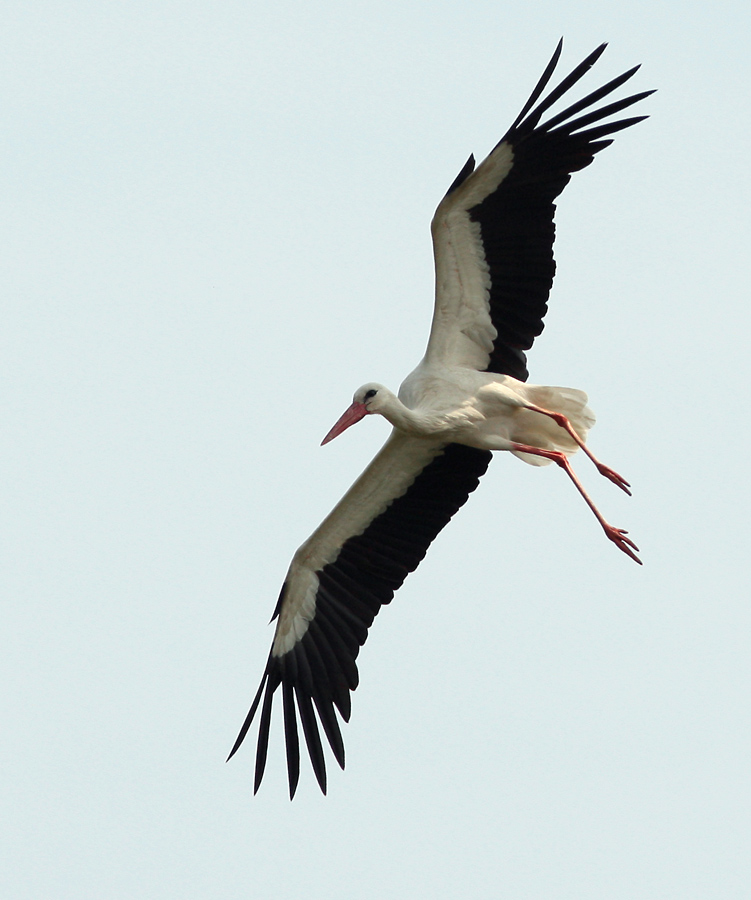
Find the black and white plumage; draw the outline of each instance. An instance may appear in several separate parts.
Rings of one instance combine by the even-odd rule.
[[[380,384],[368,384],[357,390],[352,404],[323,441],[327,442],[367,414],[380,413],[394,426],[388,441],[355,484],[293,558],[275,610],[276,632],[263,679],[230,756],[238,750],[260,706],[255,778],[256,791],[264,775],[274,694],[281,685],[290,798],[298,784],[300,756],[299,720],[318,783],[326,792],[326,773],[319,721],[339,766],[344,766],[344,749],[336,709],[346,722],[350,715],[350,694],[358,685],[357,656],[376,614],[423,558],[432,541],[477,486],[495,450],[508,450],[532,465],[559,464],[569,475],[611,540],[637,563],[636,547],[627,536],[604,520],[572,471],[567,457],[581,447],[604,475],[628,493],[627,481],[592,456],[584,442],[594,419],[580,390],[527,385],[526,351],[541,332],[554,273],[554,202],[574,173],[590,164],[595,154],[613,142],[608,136],[646,118],[610,118],[653,92],[647,91],[597,105],[636,73],[638,65],[542,123],[542,115],[580,80],[606,49],[602,44],[541,100],[563,48],[560,43],[534,91],[506,135],[476,170],[471,156],[438,207],[432,223],[436,274],[435,310],[427,350],[422,361],[401,386],[398,398]]]

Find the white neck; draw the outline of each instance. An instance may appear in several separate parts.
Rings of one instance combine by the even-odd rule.
[[[440,428],[439,423],[435,421],[435,417],[424,414],[411,409],[403,404],[399,398],[389,392],[388,399],[377,412],[389,421],[393,426],[401,431],[411,434],[424,435],[435,433]]]

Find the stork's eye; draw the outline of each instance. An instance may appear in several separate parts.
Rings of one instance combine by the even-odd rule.
[[[368,400],[373,398],[377,393],[377,389],[370,389],[365,393],[364,398],[364,400]]]

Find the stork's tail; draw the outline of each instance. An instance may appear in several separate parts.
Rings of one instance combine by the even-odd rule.
[[[523,397],[530,403],[547,410],[565,415],[580,438],[585,442],[588,433],[595,423],[595,415],[587,405],[588,398],[585,392],[571,388],[543,386],[524,384]],[[575,453],[579,447],[569,433],[550,417],[530,410],[520,409],[517,414],[513,436],[513,440],[543,449],[562,451],[568,455]],[[526,453],[511,451],[522,460],[533,465],[547,465],[552,461]]]

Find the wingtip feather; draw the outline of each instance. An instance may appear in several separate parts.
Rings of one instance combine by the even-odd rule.
[[[252,703],[249,711],[226,761],[227,762],[233,757],[243,742],[251,725],[259,704],[261,696],[268,678],[268,666]]]

